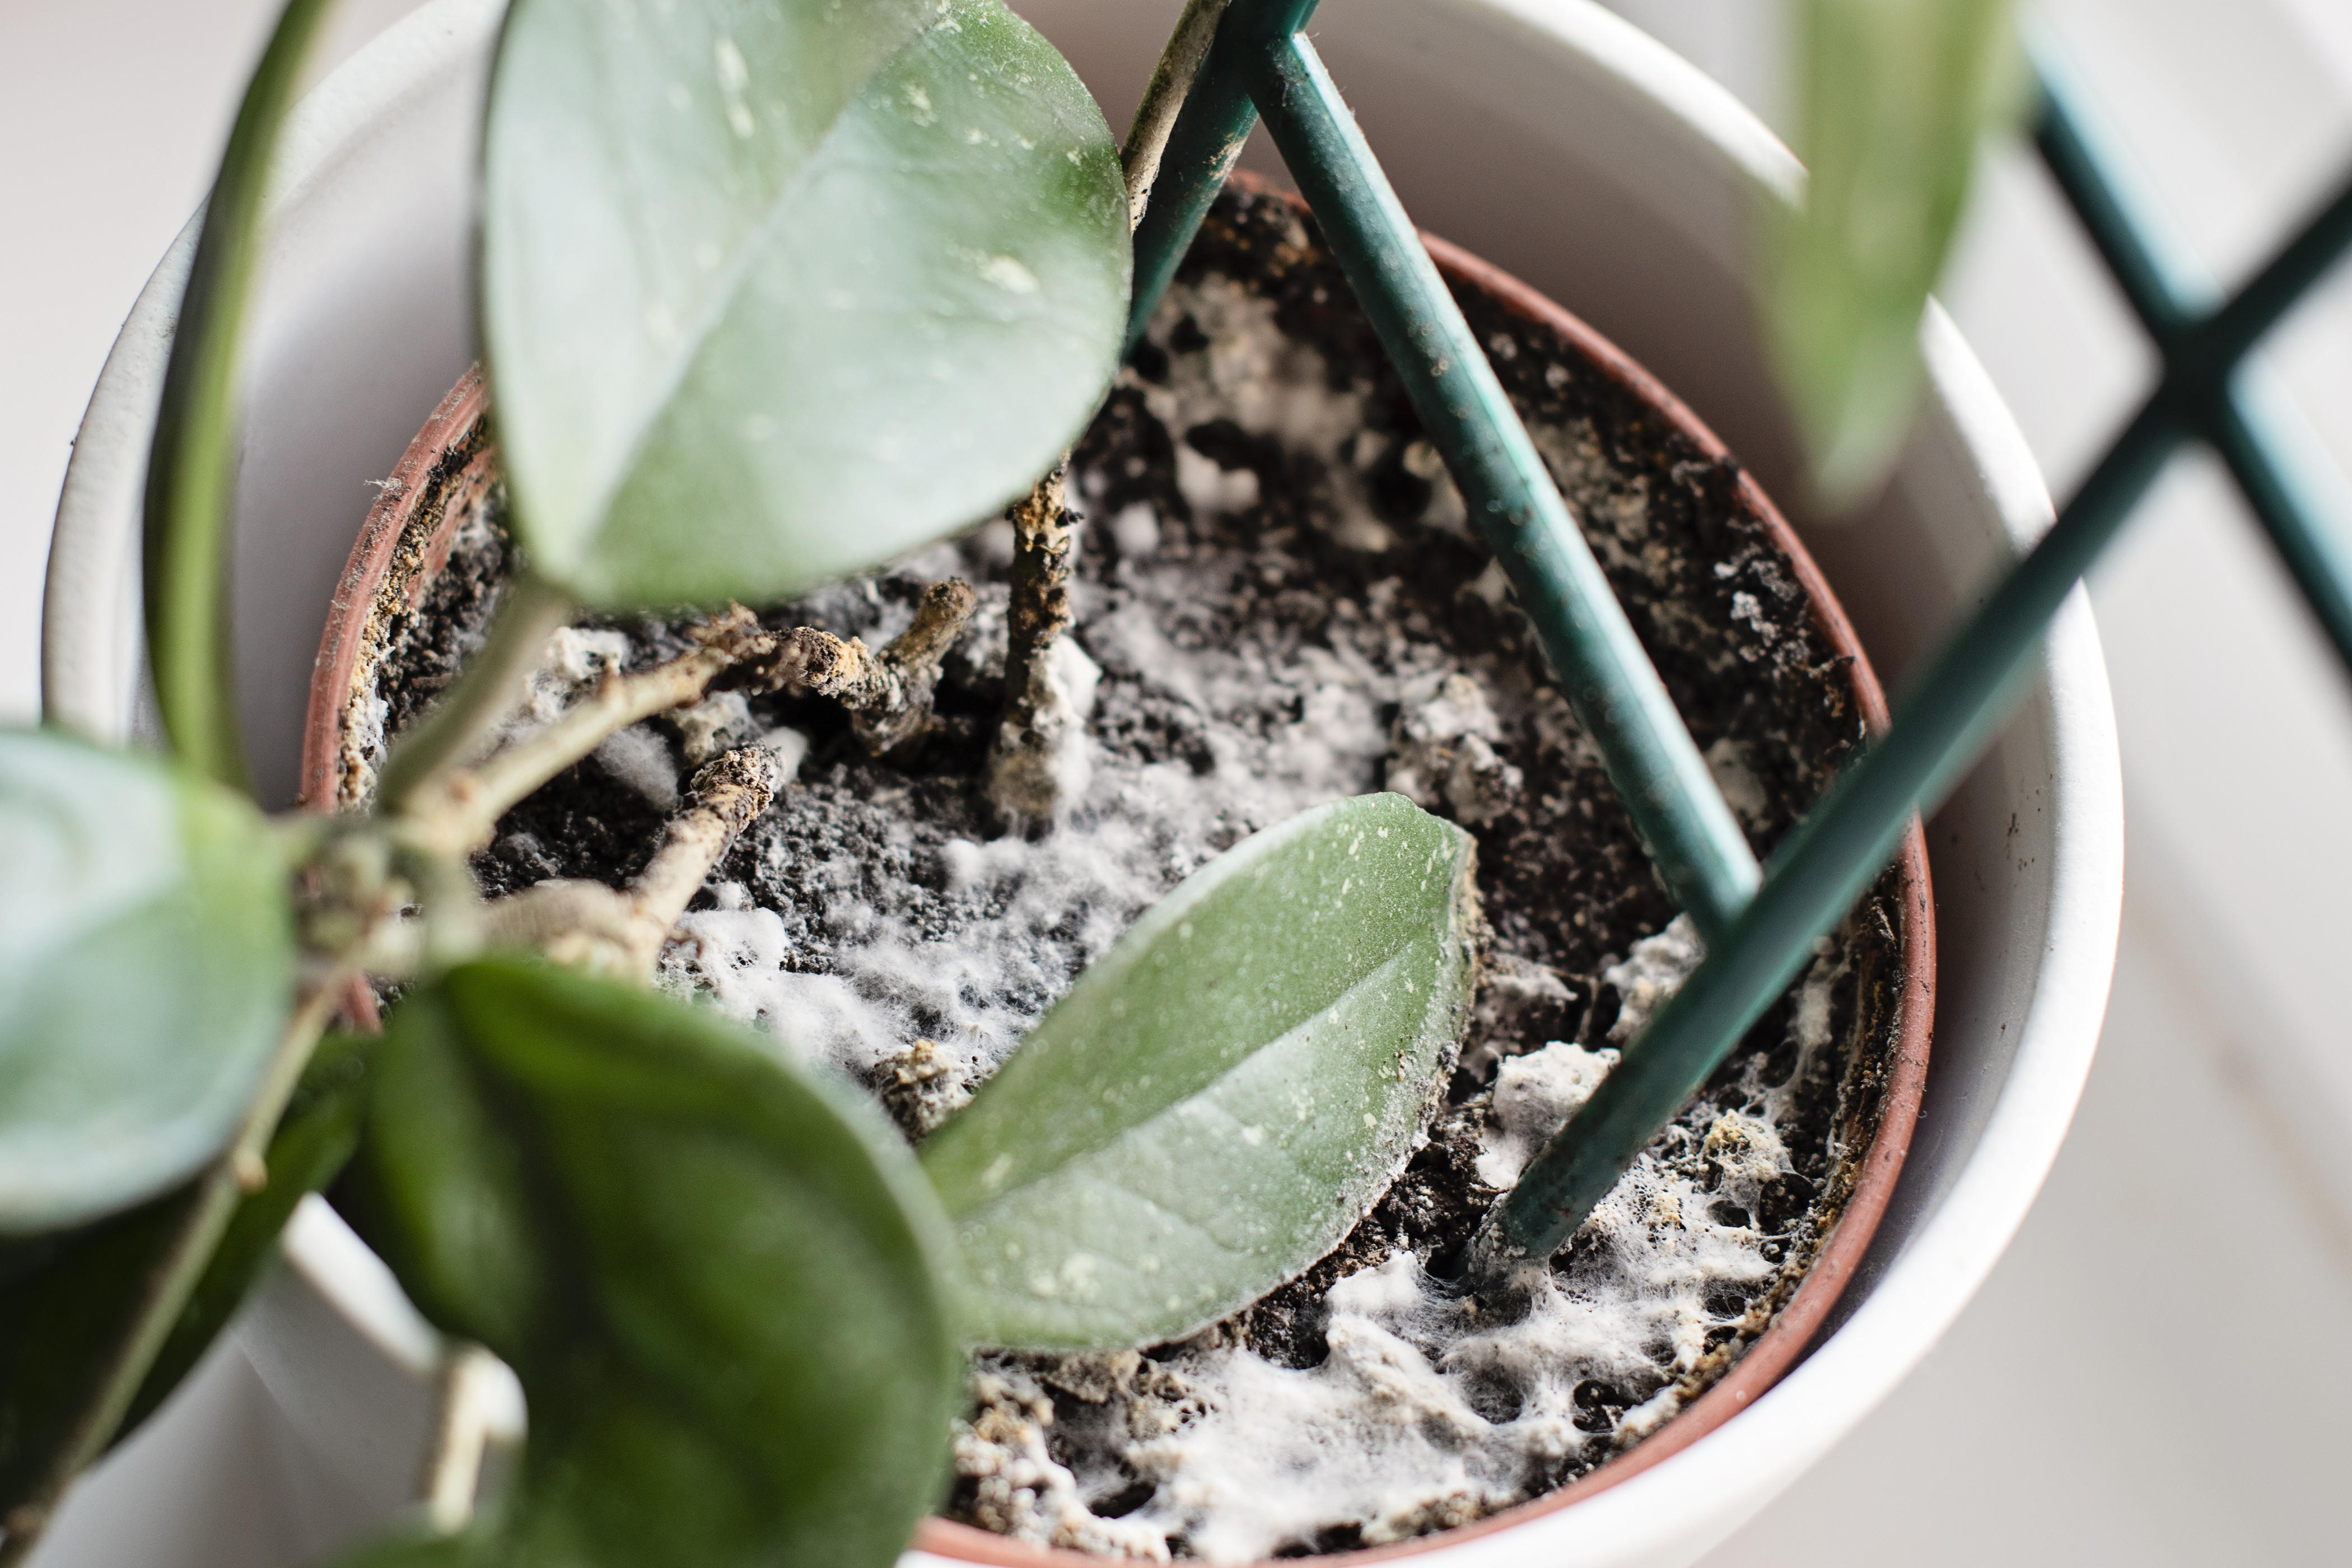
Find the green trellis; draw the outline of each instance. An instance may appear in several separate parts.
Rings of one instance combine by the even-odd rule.
[[[1887,864],[1908,822],[1953,786],[1999,729],[2053,614],[2181,444],[2202,439],[2224,459],[2347,662],[2352,662],[2352,538],[2312,502],[2250,406],[2242,367],[2248,353],[2352,243],[2352,182],[2232,298],[2202,310],[2126,202],[2061,70],[2037,61],[2044,98],[2036,144],[2163,357],[2163,377],[2035,546],[1897,700],[1892,726],[1850,762],[1815,808],[1759,867],[1504,393],[1303,28],[1317,0],[1233,0],[1177,117],[1137,240],[1130,341],[1139,336],[1253,127],[1263,119],[1557,671],[1663,878],[1706,939],[1706,960],[1624,1051],[1621,1063],[1488,1217],[1472,1258],[1481,1275],[1556,1248],[1800,972],[1816,940],[1841,921]]]

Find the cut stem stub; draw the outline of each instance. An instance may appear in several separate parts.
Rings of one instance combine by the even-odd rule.
[[[1074,619],[1071,588],[1077,519],[1066,503],[1066,468],[1056,468],[1006,514],[1015,529],[1015,552],[1011,573],[1004,704],[988,767],[987,794],[1000,815],[1010,820],[1052,821],[1081,783],[1073,773],[1078,722],[1069,693],[1056,676],[1055,652]]]

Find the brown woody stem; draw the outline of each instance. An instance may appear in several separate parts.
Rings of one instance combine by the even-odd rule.
[[[1130,227],[1140,222],[1167,142],[1191,88],[1207,57],[1227,0],[1188,0],[1148,85],[1120,156],[1129,202]]]
[[[1034,720],[1038,701],[1037,680],[1054,641],[1068,629],[1074,618],[1070,585],[1073,570],[1074,515],[1065,504],[1065,469],[1057,467],[1008,513],[1015,531],[1015,553],[1011,572],[1004,721],[1007,726],[1026,728]]]
[[[1072,596],[1076,516],[1066,504],[1066,468],[1056,468],[1007,514],[1015,530],[1015,552],[1011,573],[1004,704],[988,764],[988,793],[1000,816],[1009,819],[1052,820],[1064,804],[1071,778],[1064,763],[1066,749],[1083,739],[1071,733],[1073,712],[1053,670],[1054,649],[1074,621]]]
[[[616,732],[649,717],[698,701],[718,676],[740,665],[757,667],[774,659],[782,639],[761,628],[751,613],[737,605],[696,630],[701,646],[664,664],[635,675],[612,675],[545,729],[473,766],[446,766],[416,785],[399,810],[410,845],[427,853],[460,857],[488,844],[499,816]]]

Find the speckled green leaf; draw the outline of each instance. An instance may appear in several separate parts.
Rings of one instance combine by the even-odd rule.
[[[1396,795],[1375,795],[1316,808],[1249,839],[1185,881],[1084,973],[971,1103],[927,1143],[922,1160],[958,1228],[968,1332],[981,1342],[1023,1346],[1131,1346],[1177,1337],[1255,1299],[1328,1252],[1379,1196],[1404,1161],[1467,1016],[1476,906],[1469,836]]]
[[[2018,82],[2012,0],[1801,0],[1797,9],[1797,151],[1810,170],[1804,212],[1772,214],[1768,323],[1780,370],[1812,451],[1816,484],[1830,505],[1849,503],[1877,480],[1908,427],[1921,375],[1917,336],[1927,297],[1938,277],[1966,200],[1979,140],[2014,105]]]
[[[502,447],[524,537],[537,568],[602,605],[773,599],[884,559],[972,521],[1033,483],[1083,426],[1109,380],[1119,351],[1129,264],[1124,194],[1111,136],[1092,98],[1054,49],[996,0],[516,0],[499,58],[488,124],[483,309]]]
[[[357,1184],[360,1223],[421,1308],[446,1330],[484,1342],[516,1368],[530,1403],[530,1433],[516,1492],[471,1548],[419,1548],[425,1560],[572,1568],[821,1563],[884,1568],[938,1496],[961,1366],[935,1268],[952,1253],[937,1204],[904,1143],[871,1106],[782,1065],[766,1044],[696,1007],[600,980],[514,963],[462,967],[399,1005],[379,1050]]]
[[[180,1182],[225,1147],[247,1109],[289,1012],[294,961],[286,867],[260,816],[245,798],[144,758],[109,752],[49,732],[0,731],[0,1232],[72,1226],[150,1197]]]

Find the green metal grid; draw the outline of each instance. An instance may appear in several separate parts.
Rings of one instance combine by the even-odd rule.
[[[1791,982],[1813,950],[1883,871],[1916,813],[1940,801],[1995,735],[2023,683],[2050,619],[2183,441],[2202,438],[2222,457],[2345,659],[2352,664],[2352,531],[2325,518],[2249,405],[2243,359],[2352,244],[2351,182],[2242,289],[2214,309],[2200,309],[2130,206],[2059,64],[2035,60],[2044,91],[2037,146],[2163,357],[2163,378],[2040,540],[1895,702],[1894,723],[1853,758],[1760,870],[1680,719],[1352,116],[1302,31],[1317,0],[1234,0],[1177,119],[1138,234],[1130,342],[1139,339],[1253,127],[1262,116],[1488,543],[1496,552],[1661,874],[1706,939],[1707,958],[1624,1051],[1618,1066],[1488,1216],[1469,1255],[1474,1284],[1500,1285],[1513,1264],[1553,1252]]]

